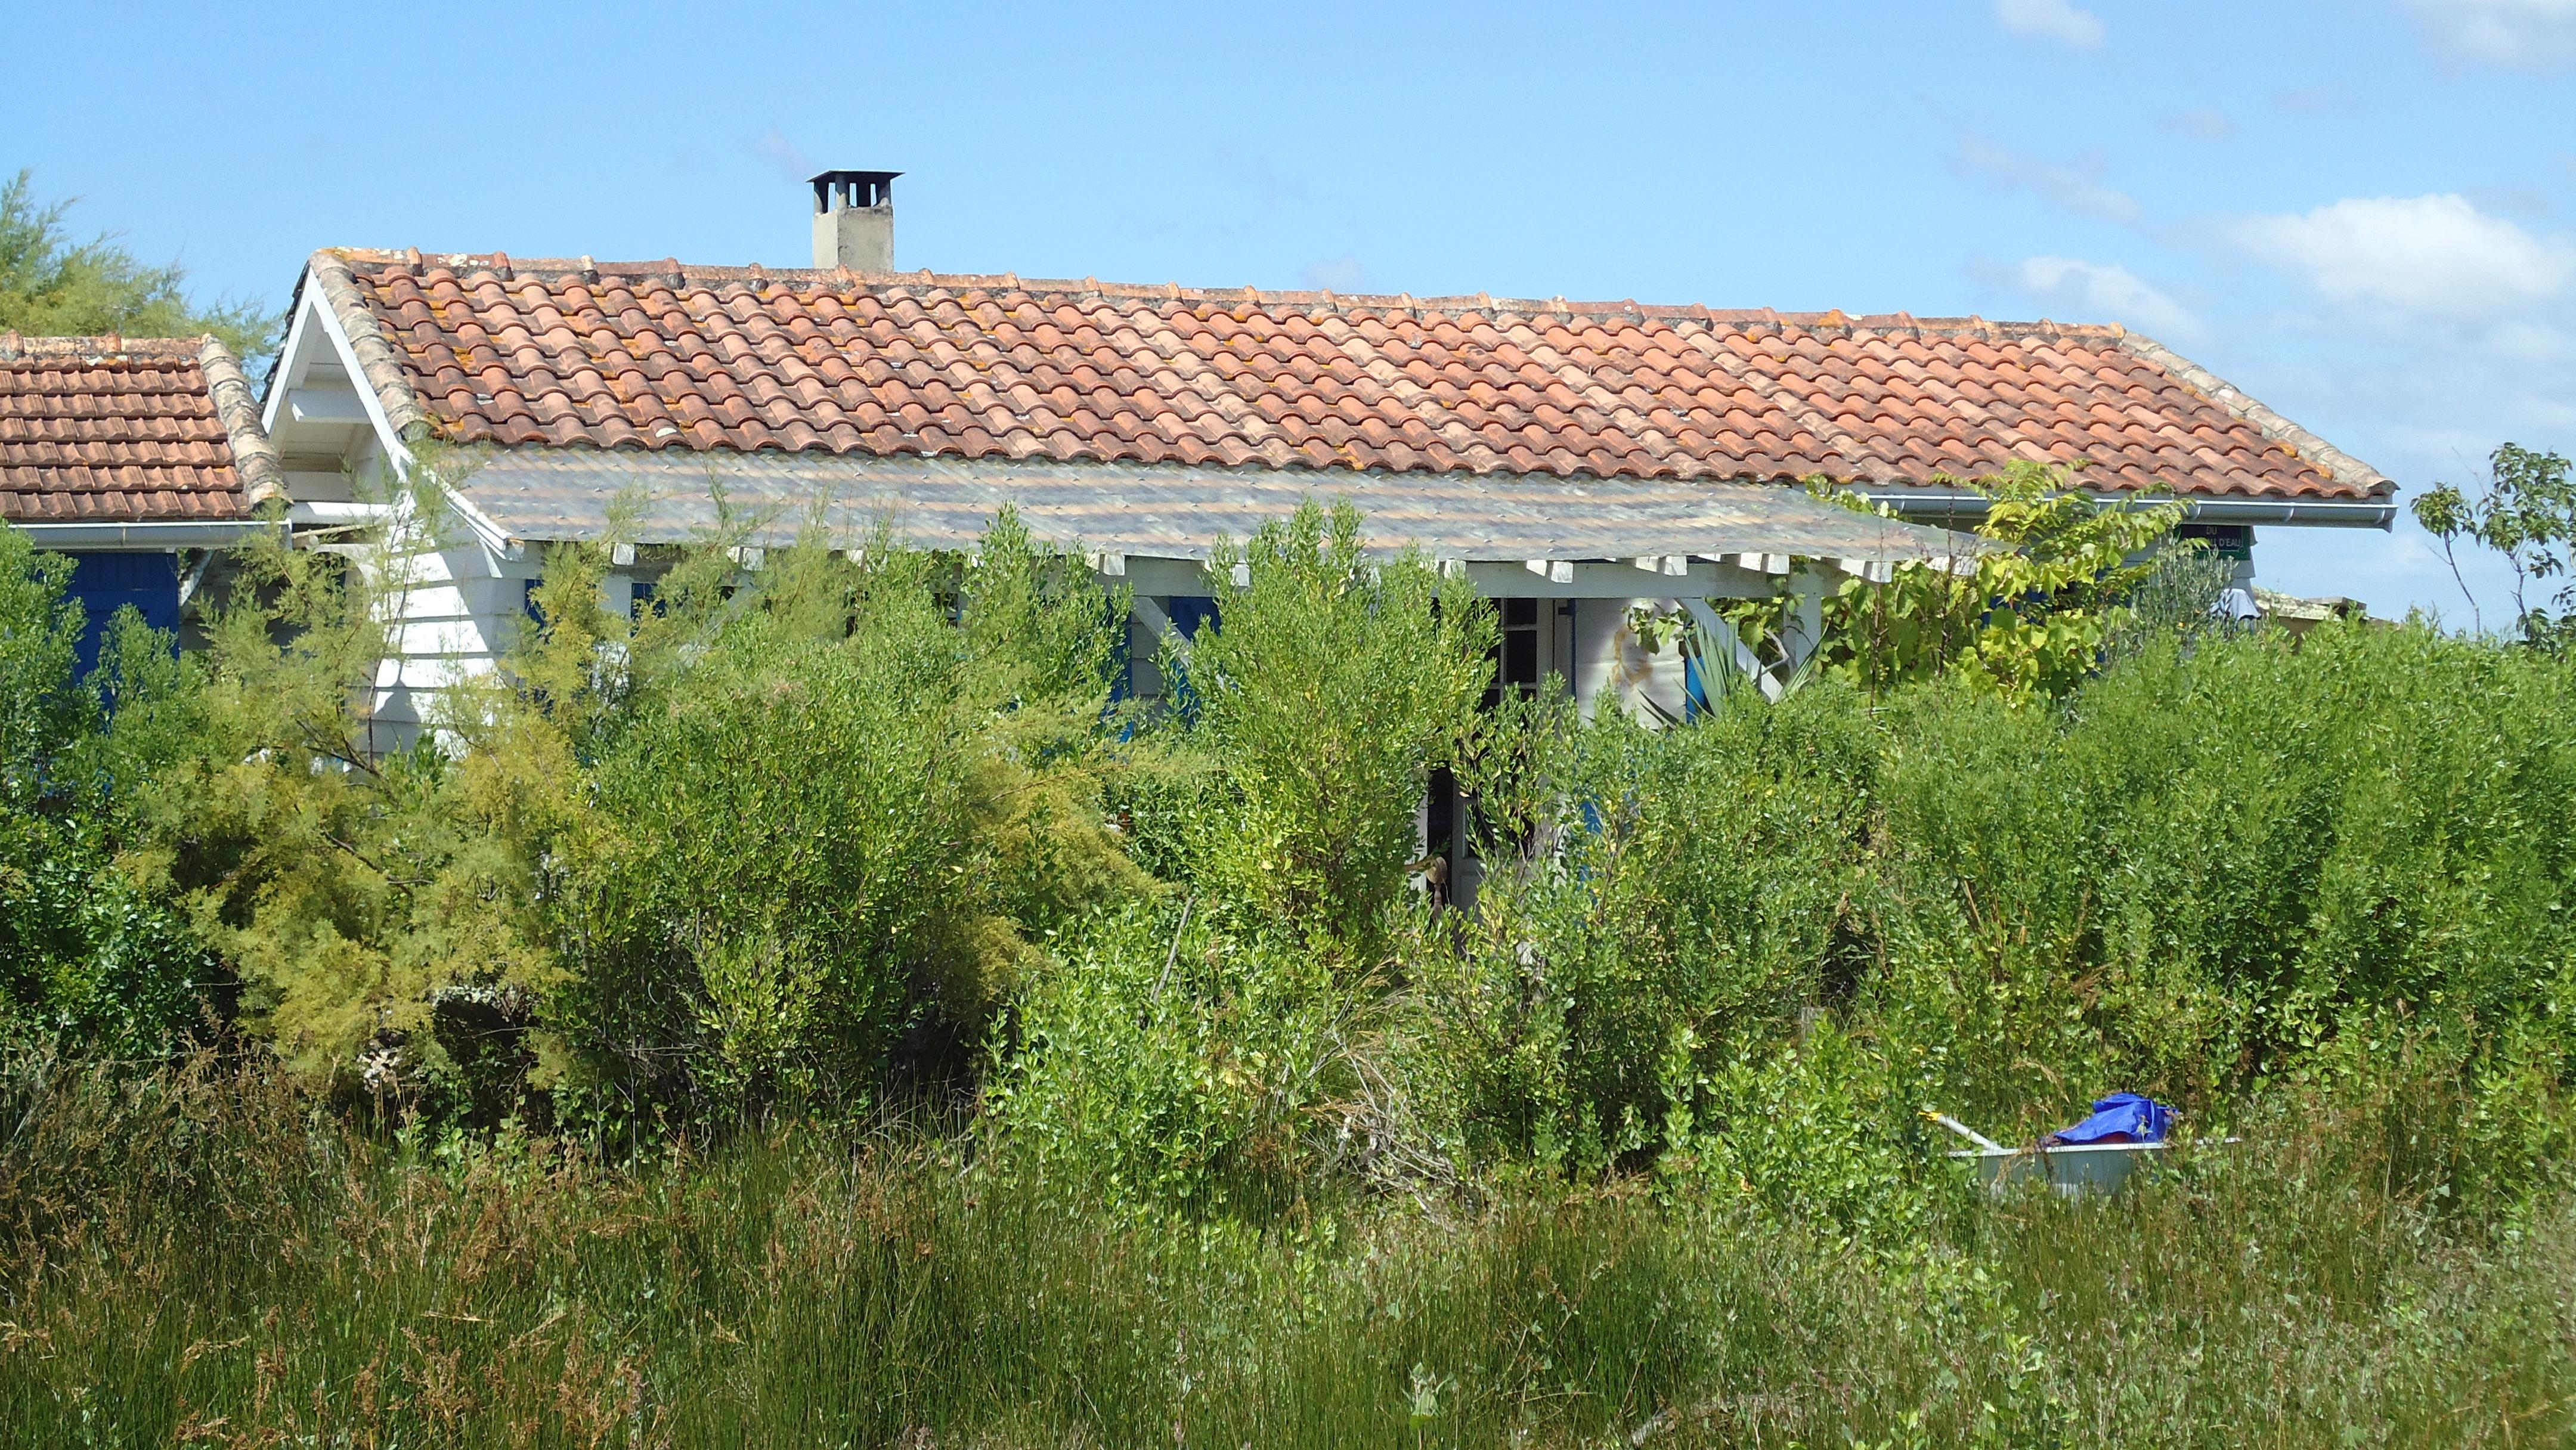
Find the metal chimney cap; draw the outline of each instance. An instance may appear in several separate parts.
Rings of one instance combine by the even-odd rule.
[[[816,213],[821,214],[829,211],[833,192],[837,188],[841,191],[843,207],[877,206],[890,204],[892,179],[904,174],[898,171],[872,170],[826,170],[809,179],[814,191]]]

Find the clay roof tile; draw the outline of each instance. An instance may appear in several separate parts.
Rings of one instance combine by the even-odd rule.
[[[0,333],[0,518],[62,522],[247,519],[260,504],[283,493],[284,474],[261,428],[251,387],[231,353],[211,338],[30,337]]]
[[[2008,457],[2090,456],[2094,482],[2163,479],[2185,493],[2301,492],[2321,497],[2385,497],[2388,481],[2154,343],[2116,328],[1912,318],[1476,298],[1413,299],[906,274],[889,276],[458,256],[424,268],[407,253],[319,253],[315,271],[390,340],[369,380],[454,437],[503,415],[460,401],[457,372],[498,368],[527,396],[567,390],[557,379],[617,378],[621,407],[542,414],[546,434],[606,445],[629,418],[688,417],[688,447],[737,447],[756,421],[762,446],[869,453],[998,450],[1098,461],[1172,457],[1325,469],[1536,471],[1642,477],[1792,476],[1817,470],[1880,478],[1977,473]],[[759,415],[723,408],[751,383]]]

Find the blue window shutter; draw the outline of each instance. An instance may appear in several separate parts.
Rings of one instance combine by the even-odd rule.
[[[162,551],[72,554],[74,568],[69,593],[83,604],[87,617],[78,655],[78,668],[84,675],[96,666],[106,626],[118,608],[131,604],[153,628],[175,633],[179,624],[179,576],[177,554]]]

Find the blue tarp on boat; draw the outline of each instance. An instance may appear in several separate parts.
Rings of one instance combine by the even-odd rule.
[[[2171,1109],[2144,1096],[2121,1091],[2094,1102],[2092,1115],[2081,1123],[2047,1136],[2046,1143],[2053,1145],[2074,1145],[2127,1142],[2162,1142],[2167,1135],[2173,1115]]]

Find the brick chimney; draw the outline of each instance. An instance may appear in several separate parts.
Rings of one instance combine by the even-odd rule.
[[[813,255],[816,269],[844,268],[860,272],[889,272],[893,270],[893,213],[890,182],[902,173],[889,171],[834,170],[821,173],[810,179],[814,190]]]

